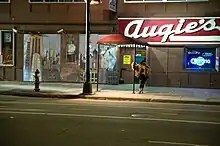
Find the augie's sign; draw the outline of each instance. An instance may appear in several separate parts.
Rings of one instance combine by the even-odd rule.
[[[119,33],[131,38],[138,39],[146,39],[149,44],[196,44],[194,43],[201,44],[220,44],[220,17],[196,17],[192,18],[118,18],[119,26]]]

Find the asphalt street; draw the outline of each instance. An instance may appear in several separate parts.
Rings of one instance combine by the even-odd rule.
[[[5,96],[0,96],[0,146],[220,146],[220,106],[179,104],[133,102],[88,100],[70,99],[54,99],[32,98]]]

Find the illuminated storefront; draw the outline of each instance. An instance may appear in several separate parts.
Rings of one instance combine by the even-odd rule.
[[[0,30],[0,66],[14,66],[14,35],[13,31],[9,30]]]
[[[30,82],[34,81],[33,75],[37,68],[40,72],[40,81],[45,82],[55,82],[59,81],[68,82],[76,82],[80,83],[84,82],[85,76],[85,66],[86,62],[85,57],[86,52],[85,49],[85,34],[71,33],[67,34],[63,33],[62,34],[38,33],[14,33],[13,30],[0,30],[0,80],[13,80],[20,79],[20,81]],[[97,41],[106,35],[92,34],[90,38],[90,58],[91,82],[95,83],[97,80],[98,54],[100,60],[99,66],[100,70],[99,75],[99,83],[108,83],[108,73],[111,72],[116,71],[117,59],[117,46],[113,46],[103,45],[100,46],[100,52],[98,53],[98,48]],[[20,67],[19,69],[13,68],[16,64]],[[16,43],[14,38],[19,38]],[[15,50],[15,46],[20,49]],[[15,56],[19,56],[16,58]]]
[[[84,69],[80,69],[79,61],[80,57],[78,54],[79,50],[78,43],[78,34],[63,34],[65,35],[57,34],[24,34],[24,48],[23,77],[23,81],[33,81],[33,74],[36,69],[40,69],[40,81],[59,81],[78,82],[83,81],[80,76],[80,72]]]
[[[23,68],[24,66],[23,73],[23,80],[26,81],[33,81],[33,75],[37,68],[40,72],[40,81],[51,81],[49,80],[59,81],[60,79],[60,59],[59,61],[60,55],[60,39],[59,35],[55,34],[40,34],[42,35],[36,34],[24,34],[24,63]]]
[[[111,82],[113,81],[109,81],[109,76],[113,76],[110,74],[113,72],[117,72],[118,70],[117,66],[118,62],[118,47],[115,45],[100,45],[99,51],[97,41],[103,37],[108,36],[104,34],[91,34],[90,39],[90,64],[91,82],[94,83],[97,81],[97,75],[99,74],[99,79],[99,83],[103,83],[106,84]],[[81,60],[81,61],[84,67],[86,62],[85,57],[86,52],[85,51],[85,36],[84,34],[80,34],[79,41],[80,39],[79,48],[80,52],[79,53],[85,58]],[[99,66],[99,73],[98,73],[97,74],[98,64]],[[118,78],[115,78],[116,81],[113,82],[118,82]],[[98,55],[99,57],[99,64],[98,62]]]
[[[77,82],[84,82],[84,74],[86,61],[85,58],[85,35],[83,34],[78,35],[74,34],[63,34],[65,35],[57,34],[24,34],[24,53],[23,76],[23,81],[33,81],[33,74],[36,69],[40,69],[40,81],[54,81]],[[108,71],[116,71],[117,57],[117,50],[115,46],[101,45],[99,54],[100,64],[100,74],[99,83],[107,83],[106,75]],[[97,80],[98,51],[97,41],[105,35],[92,34],[90,40],[90,62],[91,78],[92,78],[91,82],[95,83]]]
[[[212,84],[216,86],[212,88],[219,88],[218,82],[220,82],[219,75],[219,49],[217,49],[220,44],[220,17],[197,17],[183,18],[179,18],[119,18],[119,33],[131,38],[138,39],[146,40],[149,45],[149,50],[145,56],[150,56],[145,60],[151,67],[153,72],[149,82],[150,85],[161,86],[168,86],[191,87],[200,87],[209,88]],[[204,79],[204,80],[197,79],[200,77]],[[127,65],[127,70],[129,67]]]

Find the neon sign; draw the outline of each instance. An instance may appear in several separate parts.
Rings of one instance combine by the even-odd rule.
[[[118,18],[119,28],[118,27],[119,33],[125,36],[136,39],[141,39],[146,40],[150,44],[183,44],[181,43],[190,44],[220,44],[220,17],[191,17],[185,18],[182,17],[178,18]]]
[[[215,69],[216,61],[216,48],[206,47],[187,47],[189,48],[185,48],[185,59],[184,61],[186,70],[187,69],[191,69],[202,70],[202,71],[207,70],[211,70]]]
[[[195,65],[202,66],[205,64],[211,64],[211,60],[210,59],[206,59],[202,57],[197,57],[199,58],[192,58],[190,61],[191,63]]]

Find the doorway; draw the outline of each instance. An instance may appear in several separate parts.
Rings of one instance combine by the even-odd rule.
[[[136,57],[135,59],[138,64],[142,61],[145,60],[147,64],[148,62],[148,58],[149,54],[148,47],[138,47],[136,50],[136,56],[134,55],[135,53],[135,48],[127,47],[121,47],[120,50],[120,66],[121,76],[124,81],[124,84],[133,84],[133,71],[131,67],[131,65],[134,61],[134,56]],[[129,63],[125,63],[124,58],[124,56],[130,56],[131,59]],[[135,83],[138,84],[139,84],[139,79],[137,78],[135,78]]]

